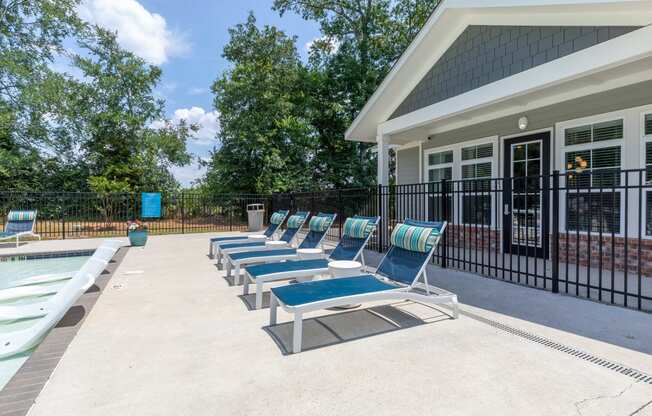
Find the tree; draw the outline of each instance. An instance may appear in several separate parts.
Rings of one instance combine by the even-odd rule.
[[[305,120],[306,90],[306,72],[299,60],[294,38],[289,37],[273,26],[257,27],[255,17],[250,13],[246,23],[240,24],[229,30],[230,39],[222,54],[233,66],[214,82],[212,89],[215,94],[214,104],[220,115],[219,148],[213,152],[205,184],[216,192],[276,192],[309,187],[311,183],[310,164],[313,158],[313,148],[316,141],[309,123]]]
[[[310,121],[318,131],[319,143],[316,153],[316,170],[327,186],[367,185],[375,181],[375,161],[369,150],[369,145],[343,141],[345,131],[395,62],[423,25],[436,6],[437,0],[274,0],[274,8],[282,15],[289,11],[296,12],[306,19],[318,21],[324,38],[314,43],[310,56],[310,69],[315,80]]]
[[[159,124],[164,118],[164,102],[154,97],[153,90],[160,79],[161,71],[158,67],[147,65],[142,59],[119,47],[114,33],[95,27],[91,36],[80,40],[80,45],[86,54],[74,56],[74,64],[83,72],[83,81],[73,81],[76,91],[67,104],[68,119],[75,121],[69,126],[79,138],[80,150],[89,172],[88,184],[92,190],[104,192],[108,189],[118,189],[122,191],[172,190],[179,187],[169,171],[170,166],[189,164],[190,157],[186,150],[186,141],[194,127],[183,123],[175,126],[170,123]]]
[[[4,112],[0,117],[12,119],[12,140],[24,149],[45,146],[57,147],[59,137],[51,135],[48,115],[54,108],[53,103],[47,99],[62,86],[63,76],[55,72],[49,67],[54,61],[56,57],[66,53],[63,43],[66,38],[77,36],[85,26],[76,15],[76,8],[81,0],[0,0],[0,104],[0,110]]]

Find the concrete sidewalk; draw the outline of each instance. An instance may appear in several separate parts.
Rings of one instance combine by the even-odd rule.
[[[29,415],[37,415],[377,415],[652,415],[652,385],[533,341],[491,324],[497,322],[652,374],[651,335],[652,315],[616,308],[464,274],[432,269],[432,281],[461,295],[463,315],[454,322],[441,310],[406,302],[387,304],[364,304],[362,308],[345,312],[318,312],[310,314],[304,325],[304,352],[296,355],[285,354],[291,341],[291,317],[279,310],[279,325],[268,329],[268,310],[249,311],[247,304],[252,299],[240,297],[243,288],[230,286],[206,255],[207,235],[153,236],[144,249],[131,249],[80,330]]]

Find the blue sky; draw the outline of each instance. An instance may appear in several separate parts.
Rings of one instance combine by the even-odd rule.
[[[156,92],[166,100],[167,117],[177,121],[182,118],[201,125],[201,129],[189,144],[189,150],[198,157],[205,157],[217,143],[213,138],[220,126],[212,105],[213,97],[210,91],[211,84],[229,65],[221,56],[222,47],[229,41],[228,28],[245,21],[249,11],[253,11],[260,25],[267,24],[277,26],[290,35],[297,36],[297,47],[303,58],[307,57],[307,44],[320,35],[318,25],[314,22],[308,22],[293,14],[287,14],[281,17],[271,9],[272,0],[115,0],[86,0],[80,11],[81,17],[116,31],[121,45],[152,63],[160,65],[163,71],[163,80]],[[174,169],[175,176],[186,186],[202,174],[197,165]]]

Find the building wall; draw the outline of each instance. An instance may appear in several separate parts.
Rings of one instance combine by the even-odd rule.
[[[420,170],[420,162],[419,160],[420,150],[418,146],[417,146],[396,151],[396,159],[397,163],[396,167],[397,173],[396,171],[397,184],[401,185],[404,184],[410,184],[419,183],[420,179],[419,168]]]
[[[469,26],[457,39],[394,112],[390,118],[392,119],[499,80],[620,36],[637,29],[639,27],[608,27],[580,26],[557,27],[516,26]]]
[[[641,260],[641,269],[644,276],[652,276],[652,236],[648,205],[652,191],[652,184],[646,185],[640,190],[636,187],[641,179],[648,184],[644,173],[633,172],[628,174],[630,190],[620,189],[620,230],[613,235],[605,231],[600,245],[596,228],[591,235],[584,231],[577,233],[571,229],[567,240],[565,193],[561,192],[560,217],[560,262],[608,270],[636,272]],[[652,142],[652,134],[645,134],[645,116],[652,116],[652,86],[646,84],[632,87],[644,91],[640,94],[630,90],[632,99],[626,105],[617,98],[624,92],[610,93],[614,100],[600,99],[592,110],[581,106],[563,105],[553,108],[547,116],[538,118],[532,127],[532,131],[543,129],[550,131],[552,141],[551,170],[565,171],[565,151],[572,151],[573,146],[566,146],[564,139],[566,129],[574,127],[619,119],[623,120],[623,138],[614,143],[600,142],[598,146],[621,146],[621,169],[641,169],[646,167],[646,143]],[[460,171],[459,160],[460,149],[471,144],[495,143],[493,161],[494,166],[492,177],[502,178],[504,140],[519,131],[513,116],[509,121],[499,120],[479,126],[471,126],[464,130],[437,135],[415,147],[399,151],[400,158],[397,184],[413,183],[414,171],[406,178],[401,178],[401,164],[405,167],[423,166],[422,178],[427,181],[428,153],[452,149],[455,155],[453,180],[458,180]],[[495,210],[502,206],[502,196],[499,191],[492,202],[492,225],[486,229],[478,227],[487,233],[471,232],[460,224],[460,217],[456,218],[451,228],[449,244],[453,247],[466,247],[473,250],[502,251],[501,233],[495,231],[503,230],[502,215],[495,215]],[[597,114],[595,108],[611,109],[615,107],[619,109]],[[472,241],[467,241],[459,235],[473,235]],[[460,210],[458,201],[453,209],[459,217]],[[627,265],[624,261],[626,247],[627,251]],[[571,118],[579,113],[583,117]],[[529,131],[519,133],[527,136]],[[427,217],[428,213],[426,208],[423,213]],[[560,185],[565,186],[563,177]],[[642,102],[647,104],[633,106]],[[567,243],[571,250],[566,250]]]

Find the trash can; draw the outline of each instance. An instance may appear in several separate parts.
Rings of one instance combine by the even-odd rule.
[[[265,209],[263,204],[247,204],[248,224],[248,232],[254,232],[262,230],[263,226],[264,216]]]

